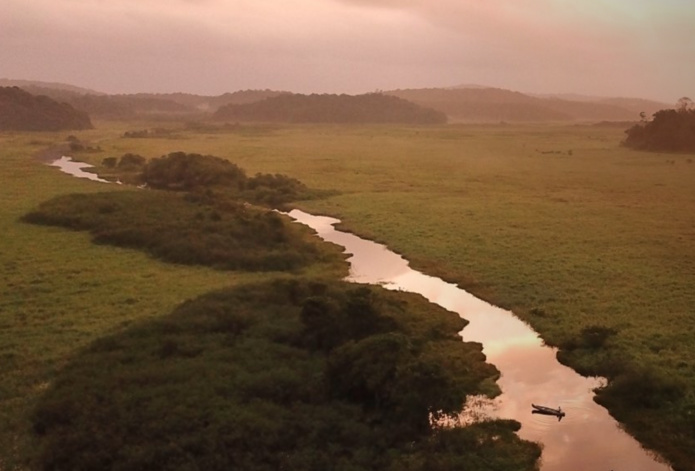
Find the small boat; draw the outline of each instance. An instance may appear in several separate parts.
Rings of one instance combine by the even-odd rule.
[[[532,413],[547,415],[552,415],[558,417],[559,420],[566,415],[562,410],[560,406],[557,409],[545,406],[538,405],[532,404],[533,409]]]

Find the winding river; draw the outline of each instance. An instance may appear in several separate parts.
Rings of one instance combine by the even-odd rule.
[[[379,284],[388,289],[406,291],[420,294],[430,301],[458,314],[470,322],[461,333],[464,340],[480,342],[489,362],[495,365],[502,374],[498,382],[503,394],[494,400],[479,399],[468,404],[463,422],[472,416],[511,418],[523,424],[518,434],[523,438],[541,443],[543,447],[541,471],[593,471],[600,470],[651,471],[672,470],[643,448],[637,441],[622,430],[605,409],[593,401],[593,389],[602,384],[602,378],[585,378],[556,361],[556,350],[545,346],[537,333],[510,312],[491,305],[452,284],[410,269],[407,261],[384,246],[335,229],[334,225],[341,221],[333,218],[311,215],[294,209],[289,214],[293,219],[314,229],[321,238],[345,248],[350,266],[348,280],[360,283]],[[532,403],[562,408],[567,414],[563,419],[532,413]]]
[[[470,402],[461,418],[463,423],[473,417],[496,417],[514,419],[522,424],[518,436],[543,444],[541,471],[667,471],[671,469],[624,431],[605,409],[593,401],[593,389],[602,383],[602,378],[586,378],[557,362],[555,349],[545,346],[537,333],[510,312],[488,304],[454,285],[411,269],[407,261],[384,246],[335,229],[334,225],[341,221],[329,217],[315,216],[294,209],[288,215],[295,220],[310,227],[323,239],[343,247],[349,255],[350,271],[348,280],[358,283],[378,284],[392,290],[401,290],[420,294],[430,301],[458,314],[470,322],[461,333],[463,340],[481,342],[488,361],[496,366],[502,374],[498,382],[503,394],[493,400],[478,398]],[[91,165],[74,162],[67,156],[50,164],[73,176],[105,182],[94,174],[83,170]],[[531,403],[563,408],[567,415],[563,419],[532,413]]]

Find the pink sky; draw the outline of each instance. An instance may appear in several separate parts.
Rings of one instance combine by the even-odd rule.
[[[0,78],[64,82],[112,93],[181,91],[213,95],[241,89],[269,88],[299,92],[329,92],[360,93],[381,89],[435,87],[474,83],[534,93],[568,92],[606,96],[631,96],[660,99],[670,103],[683,96],[695,96],[695,4],[688,0],[221,0],[1,0],[0,5]]]

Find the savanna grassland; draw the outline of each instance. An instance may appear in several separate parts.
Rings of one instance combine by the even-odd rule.
[[[313,188],[338,191],[333,196],[297,202],[299,208],[342,218],[344,228],[383,242],[406,256],[417,269],[454,281],[480,297],[512,310],[539,331],[547,343],[561,347],[561,359],[583,373],[601,373],[614,380],[598,397],[641,441],[662,452],[682,469],[692,469],[695,445],[695,288],[695,155],[634,152],[619,145],[624,135],[621,127],[577,126],[488,126],[458,125],[422,127],[372,126],[231,126],[226,129],[157,124],[174,130],[144,138],[122,138],[124,132],[148,128],[148,123],[95,123],[97,129],[73,134],[99,150],[75,156],[91,163],[130,152],[153,158],[176,151],[210,154],[230,160],[249,172],[284,173]],[[43,148],[65,140],[64,134],[3,135],[0,153],[3,239],[2,264],[2,358],[8,369],[3,368],[2,419],[10,433],[3,432],[1,446],[26,446],[27,415],[41,391],[78,348],[133,321],[171,311],[181,301],[229,284],[256,281],[268,275],[231,273],[159,263],[137,252],[93,245],[86,234],[18,223],[18,218],[53,196],[74,192],[105,191],[97,185],[60,175],[31,157]]]

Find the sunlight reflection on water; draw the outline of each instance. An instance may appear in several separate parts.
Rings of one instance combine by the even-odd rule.
[[[419,293],[430,301],[458,314],[470,322],[461,333],[464,340],[480,342],[489,362],[495,365],[502,373],[498,382],[503,394],[493,400],[478,397],[470,399],[461,423],[477,418],[496,417],[516,420],[523,424],[518,436],[543,444],[543,453],[541,467],[543,471],[590,471],[601,470],[666,471],[672,468],[659,462],[635,440],[621,429],[605,409],[593,401],[593,390],[605,381],[601,378],[586,378],[557,362],[555,349],[545,346],[537,333],[510,312],[491,305],[450,283],[412,270],[407,261],[384,246],[334,229],[337,219],[311,215],[294,209],[289,214],[293,219],[314,229],[322,239],[344,247],[351,265],[348,280],[361,283],[379,284],[388,289]],[[560,422],[556,417],[532,413],[532,403],[562,408],[567,414]]]
[[[84,171],[84,169],[93,167],[93,165],[86,163],[73,161],[71,157],[65,156],[52,162],[49,165],[57,167],[63,172],[78,178],[83,178],[104,183],[112,183],[107,180],[101,179],[97,174]]]

